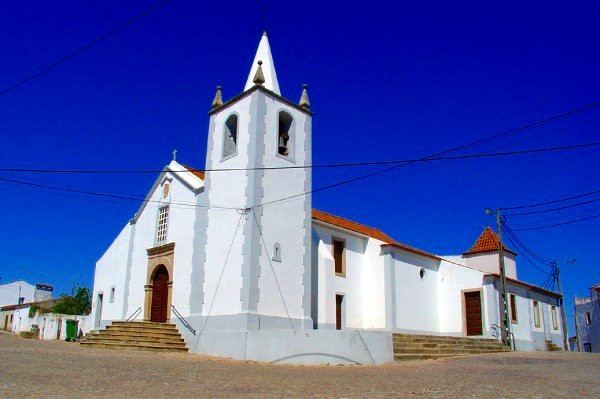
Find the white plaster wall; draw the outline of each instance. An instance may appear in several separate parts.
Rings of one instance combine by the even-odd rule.
[[[344,294],[343,315],[343,328],[385,328],[385,294],[383,266],[383,259],[380,255],[380,249],[381,241],[348,232],[344,230],[314,222],[313,227],[313,233],[318,241],[318,246],[312,250],[317,252],[316,257],[318,264],[319,279],[318,284],[318,325],[326,324],[331,328],[335,328],[336,313],[335,294]],[[332,253],[332,237],[345,240],[346,246],[345,260],[346,268],[345,277],[335,275],[334,263]]]
[[[128,223],[122,230],[110,246],[96,263],[92,301],[92,320],[94,320],[99,309],[98,303],[98,294],[103,292],[103,298],[101,310],[101,319],[106,320],[120,319],[122,317],[125,289],[125,277],[128,255],[130,234],[132,226]],[[115,287],[114,303],[110,302],[111,287]]]
[[[235,210],[227,210],[212,208],[207,212],[206,251],[205,265],[198,265],[204,268],[204,305],[201,313],[205,315],[210,311],[211,315],[237,314],[241,311],[242,265],[244,260],[242,251],[244,223],[255,223],[252,219],[243,217]],[[213,140],[212,153],[207,155],[206,169],[241,168],[248,168],[248,154],[250,143],[249,130],[251,101],[257,94],[253,94],[240,100],[230,107],[212,116],[215,129],[209,140]],[[248,207],[245,202],[247,179],[246,170],[223,172],[207,172],[207,179],[210,179],[210,186],[207,192],[208,204],[242,209]],[[238,114],[237,155],[223,160],[223,136],[225,120],[233,113]],[[228,252],[230,252],[226,265],[225,263]]]
[[[14,310],[14,315],[12,327],[12,332],[17,333],[24,331],[30,331],[30,324],[31,320],[29,317],[29,306]]]
[[[32,302],[34,298],[35,286],[30,284],[23,280],[13,282],[9,283],[0,285],[0,307],[2,306],[18,304],[19,297],[24,297],[24,303]]]
[[[490,307],[487,301],[488,296],[486,290],[489,288],[483,286],[483,272],[458,265],[445,260],[441,262],[439,270],[440,292],[439,300],[440,332],[451,335],[463,335],[463,321],[464,317],[463,312],[463,290],[470,290],[483,289],[482,302],[482,320],[484,336],[490,327],[489,316]]]
[[[175,249],[173,271],[174,276],[169,276],[173,282],[172,293],[172,304],[184,315],[189,314],[189,301],[192,248],[194,233],[193,227],[196,211],[196,200],[194,192],[172,173],[168,171],[151,194],[149,198],[150,200],[137,217],[132,252],[132,260],[126,314],[130,315],[140,306],[143,310],[145,297],[144,286],[147,282],[148,264],[147,249],[169,243],[175,242]],[[169,203],[169,214],[166,240],[160,243],[156,243],[156,233],[158,214],[158,209]],[[169,197],[163,198],[162,184],[167,181],[170,183]],[[143,319],[144,314],[142,310],[135,319]],[[121,258],[126,262],[127,252]]]
[[[261,241],[258,313],[282,317],[287,317],[287,312],[291,318],[299,319],[303,317],[303,304],[304,286],[303,282],[305,254],[308,250],[305,246],[304,235],[312,233],[305,230],[306,218],[312,219],[310,206],[306,207],[304,196],[295,200],[277,203],[256,209],[260,219],[264,245]],[[264,149],[257,154],[265,167],[284,167],[305,165],[310,164],[310,152],[305,152],[305,140],[309,139],[305,134],[306,123],[310,123],[309,116],[261,92],[256,92],[257,100],[266,103]],[[262,178],[262,202],[269,202],[305,192],[305,184],[311,169],[287,169],[285,170],[264,170]],[[290,132],[294,142],[288,159],[277,155],[278,143],[278,118],[280,110],[290,114],[294,120]],[[272,262],[275,241],[281,244],[281,262]]]
[[[392,255],[395,272],[396,306],[396,324],[395,329],[407,332],[435,333],[440,331],[439,298],[439,262],[403,251],[393,251]],[[425,279],[420,278],[420,268],[425,268]]]
[[[499,257],[497,252],[491,252],[479,254],[463,256],[466,266],[488,273],[499,274]],[[515,279],[517,278],[516,265],[515,257],[513,255],[505,253],[504,257],[505,267],[505,272],[507,277]]]

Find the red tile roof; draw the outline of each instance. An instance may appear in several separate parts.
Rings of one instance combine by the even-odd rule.
[[[494,252],[498,251],[498,247],[499,239],[495,232],[488,226],[487,226],[473,245],[468,251],[463,253],[463,255],[469,255],[482,253],[487,252]],[[508,248],[503,244],[503,250],[511,254],[516,255],[516,253]]]
[[[590,288],[594,290],[596,291],[599,291],[600,293],[600,284],[597,285]]]
[[[548,295],[558,298],[563,296],[562,295],[556,292],[547,290],[542,288],[538,286],[527,283],[521,281],[506,277],[506,281],[512,283],[520,285],[539,292]],[[485,274],[484,277],[487,277],[500,278],[500,274]]]
[[[356,232],[376,239],[385,243],[381,246],[390,246],[437,260],[441,259],[434,255],[398,242],[393,239],[383,232],[381,230],[330,214],[313,208],[312,215],[313,220],[316,220],[348,230]]]
[[[202,180],[206,179],[205,178],[205,172],[200,171],[191,167],[185,165],[181,165],[194,175]]]

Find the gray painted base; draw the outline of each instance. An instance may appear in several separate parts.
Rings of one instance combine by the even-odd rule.
[[[228,331],[199,333],[190,341],[186,341],[191,352],[230,357],[235,359],[260,361],[274,363],[305,364],[381,364],[393,362],[393,352],[391,334],[387,332],[381,332],[350,330],[259,330],[255,331],[240,332]]]

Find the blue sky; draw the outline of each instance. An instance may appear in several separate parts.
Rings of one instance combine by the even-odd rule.
[[[308,83],[313,113],[313,159],[316,164],[414,158],[432,154],[599,101],[598,5],[592,2],[540,3],[504,2],[500,4],[423,2],[412,3],[370,2],[354,6],[347,2],[197,2],[173,0],[155,12],[49,72],[0,97],[0,133],[3,145],[0,167],[90,169],[162,169],[176,147],[180,162],[203,168],[209,109],[216,85],[222,85],[225,100],[242,91],[263,26],[263,5],[268,4],[268,30],[282,95],[297,102],[304,82]],[[485,226],[493,222],[483,209],[542,202],[600,189],[598,171],[600,148],[564,152],[407,166],[391,174],[314,195],[314,207],[380,228],[399,241],[439,254],[456,254],[467,250]],[[73,284],[92,285],[94,263],[138,207],[138,203],[26,188],[0,181],[4,212],[0,245],[2,282],[22,278],[54,284],[58,292],[69,291]],[[60,1],[49,3],[26,1],[4,5],[0,18],[0,91],[75,50],[151,6],[152,2]],[[541,256],[559,261],[569,315],[572,295],[584,296],[589,286],[600,282],[596,259],[600,258],[600,219],[550,229],[519,233],[519,237]],[[462,152],[468,153],[545,147],[599,141],[600,108]],[[155,175],[40,175],[3,172],[0,177],[144,197]],[[512,228],[533,226],[598,214],[599,202],[562,211],[507,219]],[[379,169],[370,167],[313,171],[314,188]],[[519,278],[540,285],[546,277],[520,258]]]

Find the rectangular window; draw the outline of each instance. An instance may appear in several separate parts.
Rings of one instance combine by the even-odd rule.
[[[24,297],[19,297],[18,300],[18,304],[23,304],[25,299]]]
[[[335,274],[341,276],[345,276],[345,242],[340,240],[332,240],[333,251],[333,255],[335,267]]]
[[[514,325],[518,323],[517,306],[516,301],[516,297],[514,294],[510,294],[510,303],[511,317],[511,321]]]
[[[113,287],[115,286],[111,287],[110,296],[110,303],[114,303],[115,295],[115,287]]]
[[[551,313],[553,329],[556,330],[558,330],[558,324],[557,311],[555,306],[551,306]]]
[[[587,325],[591,325],[591,316],[590,312],[586,312],[585,317],[586,323]]]
[[[343,301],[344,297],[345,296],[336,294],[336,330],[341,330],[343,322],[342,323],[343,317],[342,318],[343,307]]]
[[[533,301],[533,309],[534,323],[535,327],[539,328],[541,326],[540,319],[540,312],[539,305],[538,301]]]
[[[168,205],[163,207],[159,208],[158,222],[157,229],[157,242],[161,242],[166,241],[168,220],[169,207]]]
[[[591,344],[589,343],[584,343],[583,346],[584,352],[592,352]]]

